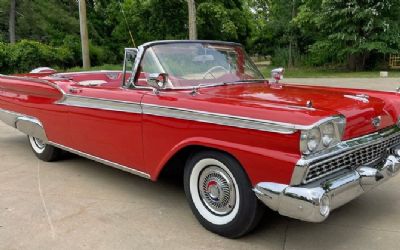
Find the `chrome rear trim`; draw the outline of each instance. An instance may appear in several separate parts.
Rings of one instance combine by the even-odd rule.
[[[0,120],[4,122],[6,124],[12,127],[17,129],[23,133],[37,138],[43,141],[47,142],[47,137],[45,131],[41,122],[36,118],[32,117],[22,114],[11,111],[0,109]]]
[[[0,120],[2,121],[6,124],[14,128],[16,128],[16,121],[17,117],[22,116],[23,115],[14,112],[1,109],[0,110]]]
[[[63,150],[79,155],[83,157],[112,167],[133,174],[137,175],[141,177],[149,179],[151,178],[149,174],[129,167],[120,164],[107,160],[101,158],[96,156],[91,155],[75,149],[53,142],[50,141],[46,144],[52,145]]]
[[[46,142],[48,141],[44,128],[40,121],[35,118],[23,116],[19,116],[16,120],[16,128],[23,133],[34,137]]]

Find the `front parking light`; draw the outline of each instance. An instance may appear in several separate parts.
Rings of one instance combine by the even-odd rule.
[[[330,209],[330,200],[328,196],[325,195],[321,197],[320,202],[320,214],[325,217],[327,217],[329,215]]]

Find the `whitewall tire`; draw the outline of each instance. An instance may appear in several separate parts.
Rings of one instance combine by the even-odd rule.
[[[37,157],[42,160],[48,162],[57,160],[61,157],[62,150],[55,147],[47,144],[41,140],[37,138],[28,135],[28,138],[29,144],[32,150]]]
[[[226,237],[235,238],[242,236],[252,230],[257,224],[262,216],[263,208],[259,203],[253,191],[247,176],[240,164],[232,157],[224,153],[213,151],[202,151],[192,156],[187,162],[184,175],[184,185],[187,198],[194,214],[199,221],[206,229]]]

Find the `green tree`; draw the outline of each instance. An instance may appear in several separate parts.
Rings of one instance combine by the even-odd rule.
[[[304,43],[305,40],[303,35],[299,32],[298,27],[293,21],[298,13],[299,6],[301,6],[302,2],[301,0],[249,0],[248,4],[253,14],[252,17],[252,46],[253,50],[263,54],[269,54],[273,56],[274,63],[285,66],[291,66],[297,63],[300,53],[304,53],[305,49],[308,45]]]
[[[245,8],[244,1],[238,0],[204,0],[202,1],[197,1],[197,11],[199,35],[199,39],[204,39],[227,40],[240,42],[246,44],[250,33],[249,14],[249,10]]]
[[[399,24],[400,8],[400,2],[387,0],[324,0],[322,1],[312,1],[305,3],[297,20],[300,26],[305,27],[305,31],[309,30],[313,26],[319,33],[317,39],[310,49],[315,64],[319,65],[329,62],[344,62],[350,70],[361,70],[366,68],[368,59],[371,55],[391,53],[397,51],[400,47],[400,28]]]

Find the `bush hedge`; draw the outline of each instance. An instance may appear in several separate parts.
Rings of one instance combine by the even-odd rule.
[[[4,43],[0,42],[0,73],[7,74],[28,72],[33,69],[42,66],[65,69],[81,65],[81,54],[79,41],[69,41],[61,46],[53,46],[30,40],[22,40],[14,44]],[[92,45],[90,47],[91,51],[90,55],[91,59],[92,66],[105,64],[110,58],[115,57],[106,49],[102,47]]]

